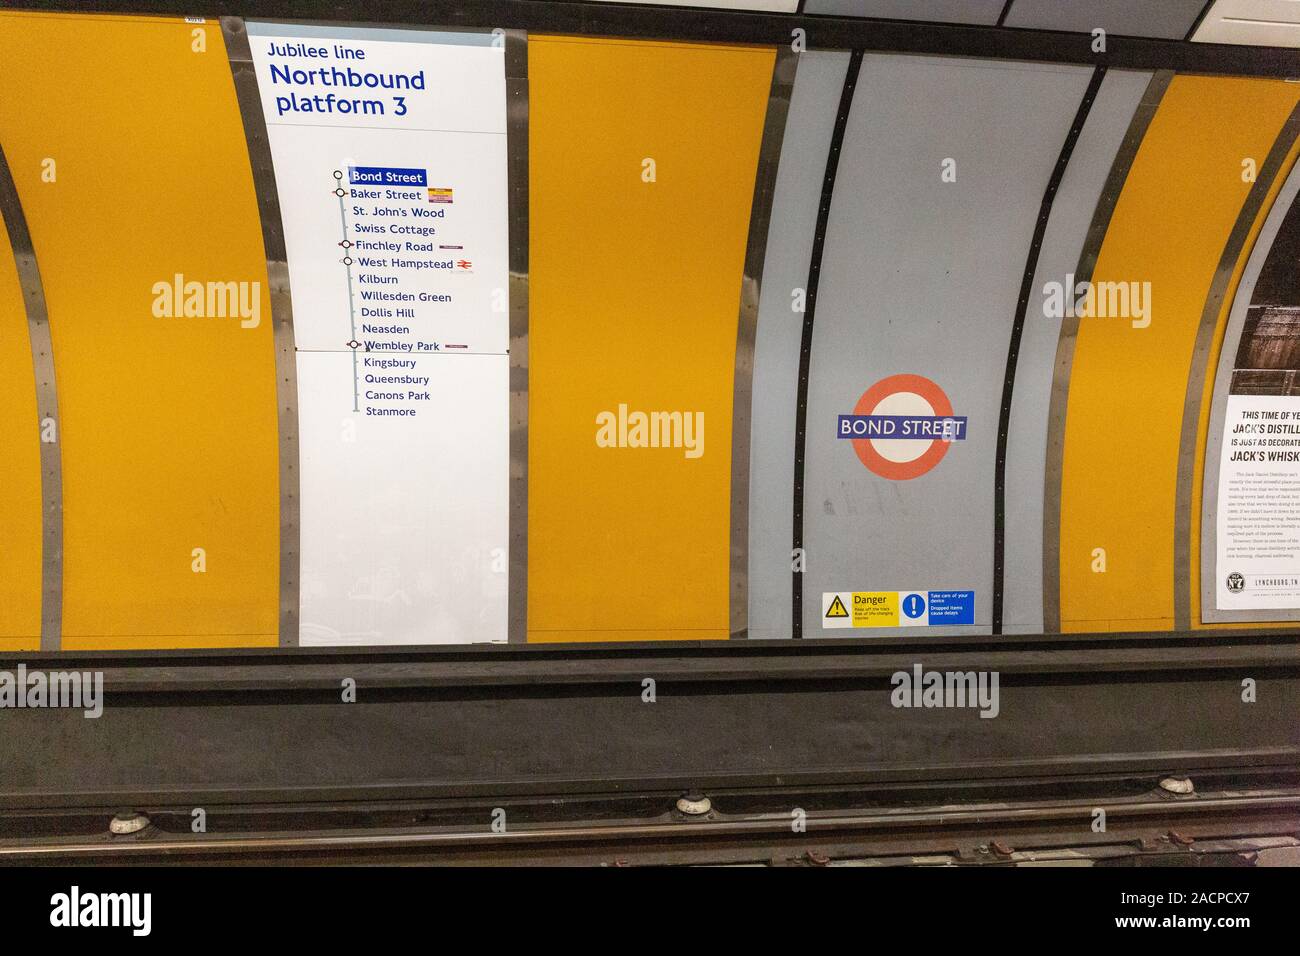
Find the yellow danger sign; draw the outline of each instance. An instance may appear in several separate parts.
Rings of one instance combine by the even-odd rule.
[[[900,626],[900,602],[899,591],[843,591],[839,592],[822,592],[822,618],[821,625],[823,629],[848,628],[876,628]]]
[[[852,627],[885,627],[898,626],[898,592],[853,592]]]

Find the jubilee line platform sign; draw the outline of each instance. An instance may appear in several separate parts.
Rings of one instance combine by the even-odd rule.
[[[508,210],[504,50],[491,33],[329,27],[248,22],[248,33],[269,137],[283,221],[293,302],[299,396],[301,480],[301,644],[370,644],[506,640],[508,505]]]

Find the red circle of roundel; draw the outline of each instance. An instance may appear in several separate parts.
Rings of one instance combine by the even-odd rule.
[[[906,392],[917,394],[929,402],[936,417],[948,417],[954,414],[950,401],[941,388],[929,379],[913,374],[898,374],[882,379],[870,387],[858,401],[853,411],[853,415],[871,415],[876,407],[887,397],[895,393]],[[892,480],[908,480],[924,474],[936,466],[947,452],[952,442],[934,440],[926,451],[918,458],[905,462],[891,461],[878,453],[869,439],[853,439],[852,444],[858,457],[867,468],[882,477]]]

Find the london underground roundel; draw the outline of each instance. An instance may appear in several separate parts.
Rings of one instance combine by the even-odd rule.
[[[851,415],[839,415],[837,425],[837,437],[851,442],[855,452],[864,465],[877,475],[890,480],[909,480],[927,473],[941,461],[953,443],[966,439],[967,417],[955,415],[951,402],[939,386],[927,378],[913,374],[898,374],[882,379],[867,389],[858,401]]]

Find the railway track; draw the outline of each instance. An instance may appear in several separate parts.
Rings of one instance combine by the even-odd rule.
[[[1067,861],[1100,865],[1151,862],[1203,865],[1208,862],[1250,865],[1253,856],[1300,849],[1300,788],[1287,786],[1172,795],[1159,790],[1109,798],[1100,794],[1062,799],[991,800],[884,807],[802,809],[810,794],[792,794],[786,810],[775,810],[778,793],[716,795],[707,811],[691,817],[673,807],[670,795],[622,797],[608,803],[562,799],[498,809],[485,804],[442,807],[420,803],[207,809],[208,833],[190,831],[191,811],[167,807],[145,812],[151,823],[136,834],[117,836],[107,833],[108,810],[4,815],[0,861],[13,864],[350,863],[582,864],[586,865],[725,864],[832,865],[849,862],[1002,865]],[[630,803],[646,807],[662,802],[662,812],[630,814]],[[98,819],[102,832],[88,832]]]

